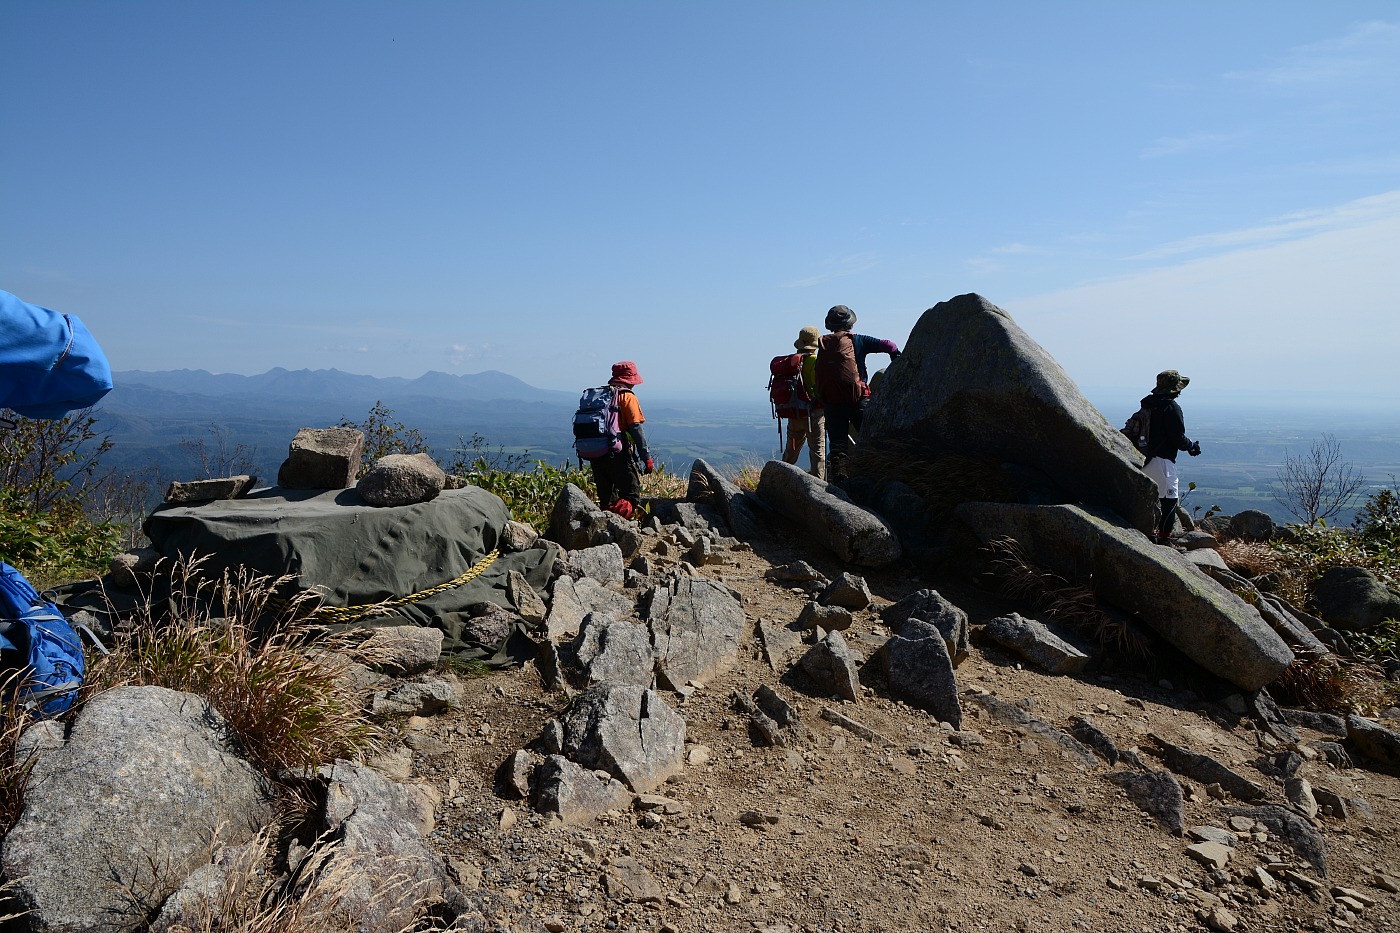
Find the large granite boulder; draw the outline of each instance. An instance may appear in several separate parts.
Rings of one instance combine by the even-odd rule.
[[[1389,589],[1369,571],[1360,567],[1332,567],[1323,573],[1315,586],[1313,601],[1319,615],[1331,626],[1348,631],[1363,631],[1377,626],[1386,619],[1400,619],[1400,595]]]
[[[762,469],[757,493],[765,503],[797,524],[809,535],[811,540],[833,552],[843,561],[861,566],[876,567],[887,565],[901,557],[901,545],[895,532],[883,518],[856,505],[844,491],[811,475],[799,467],[779,461],[770,461]]]
[[[1293,660],[1293,653],[1253,607],[1204,574],[1173,549],[1157,546],[1110,514],[1069,505],[1037,506],[996,503],[963,503],[954,513],[984,542],[1010,537],[1020,544],[1030,562],[1078,584],[1089,586],[1105,601],[1132,612],[1200,666],[1246,690],[1256,690],[1275,680]]]
[[[3,870],[16,896],[31,913],[31,928],[49,933],[143,929],[151,911],[172,894],[189,874],[208,862],[215,846],[247,842],[274,817],[269,783],[242,757],[224,719],[203,698],[159,687],[119,687],[93,696],[78,713],[66,737],[58,723],[40,723],[25,731],[15,752],[18,760],[32,759],[21,817],[4,839]]]
[[[862,447],[911,447],[931,461],[943,455],[1029,466],[1051,478],[1070,498],[1113,510],[1142,531],[1151,530],[1157,498],[1155,486],[1140,469],[1141,457],[1131,443],[1088,402],[1059,364],[1002,310],[974,293],[947,300],[926,311],[916,324],[898,361],[891,367],[871,399],[861,431]]]

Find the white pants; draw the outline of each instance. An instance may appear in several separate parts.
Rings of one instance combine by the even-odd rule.
[[[1176,465],[1173,461],[1159,457],[1153,457],[1144,465],[1143,470],[1157,485],[1160,498],[1180,499],[1179,484]]]

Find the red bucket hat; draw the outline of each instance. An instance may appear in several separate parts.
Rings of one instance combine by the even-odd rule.
[[[613,364],[612,369],[612,376],[610,381],[630,386],[640,384],[644,381],[639,374],[636,364],[631,361],[624,361]]]

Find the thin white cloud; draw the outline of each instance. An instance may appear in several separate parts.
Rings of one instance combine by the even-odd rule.
[[[1129,261],[1162,259],[1169,257],[1231,249],[1240,249],[1277,243],[1327,231],[1348,229],[1391,217],[1400,217],[1400,189],[1355,200],[1333,208],[1297,212],[1257,226],[1195,236],[1165,244],[1129,257]]]
[[[785,288],[805,288],[821,284],[834,279],[860,274],[876,266],[879,261],[878,255],[870,252],[862,252],[834,259],[826,260],[823,264],[825,270],[813,275],[786,283]]]
[[[1048,252],[1045,248],[1018,242],[1014,242],[989,248],[983,253],[964,260],[964,265],[970,275],[983,276],[1001,271],[1004,265],[995,257],[1031,255],[1042,255]]]
[[[1394,315],[1400,279],[1400,209],[1367,212],[1357,223],[1316,227],[1302,236],[1189,258],[1052,293],[1024,297],[1003,305],[1080,383],[1100,385],[1128,385],[1161,368],[1176,368],[1193,373],[1193,385],[1235,388],[1395,393],[1391,359],[1400,331]],[[1143,352],[1111,353],[1104,347],[1133,341]],[[1387,195],[1395,207],[1400,192]],[[1334,212],[1347,216],[1348,204]]]
[[[1203,151],[1216,151],[1227,147],[1239,138],[1239,134],[1206,133],[1202,132],[1178,137],[1160,137],[1140,153],[1140,158],[1149,159],[1188,154]]]
[[[1345,35],[1299,46],[1289,51],[1278,64],[1267,68],[1228,72],[1225,77],[1283,89],[1316,87],[1329,89],[1360,84],[1372,84],[1377,78],[1400,73],[1400,24],[1381,21],[1369,21],[1357,25]]]

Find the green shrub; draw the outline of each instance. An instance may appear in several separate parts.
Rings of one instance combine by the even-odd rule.
[[[13,416],[15,428],[0,432],[0,558],[16,566],[41,588],[71,579],[87,577],[104,571],[111,556],[119,551],[123,529],[110,522],[93,519],[83,509],[88,494],[113,480],[113,474],[100,472],[100,459],[111,447],[111,442],[96,431],[96,418],[88,409],[56,419],[36,420]]]

